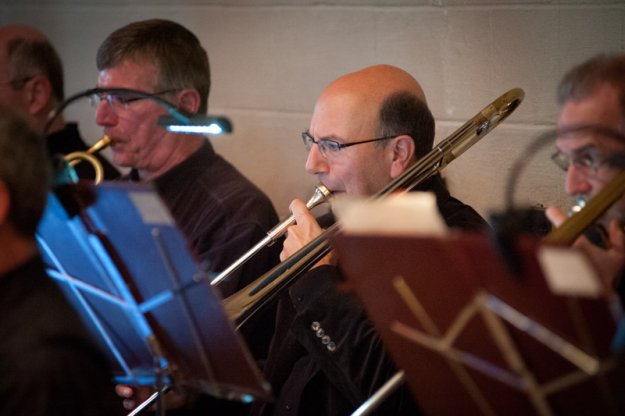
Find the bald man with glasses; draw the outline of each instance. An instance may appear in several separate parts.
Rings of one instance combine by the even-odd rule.
[[[337,289],[342,279],[335,257],[330,253],[300,278],[279,301],[276,329],[264,371],[278,400],[271,404],[258,404],[253,410],[253,415],[286,415],[307,414],[348,415],[397,372],[358,299]],[[369,196],[379,191],[432,149],[434,137],[434,121],[421,86],[413,77],[401,69],[386,65],[375,65],[339,78],[324,89],[316,103],[309,129],[301,135],[308,152],[306,169],[336,195]],[[484,220],[470,207],[450,196],[439,176],[435,176],[420,186],[418,190],[434,192],[442,215],[450,227],[483,230],[488,227]],[[294,200],[290,207],[298,223],[289,228],[280,259],[286,259],[321,233],[322,227],[306,208],[302,200]],[[418,407],[405,386],[385,400],[378,414],[409,415],[419,414]]]

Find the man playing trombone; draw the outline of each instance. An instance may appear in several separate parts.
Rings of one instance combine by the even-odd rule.
[[[276,328],[264,374],[271,384],[277,399],[274,403],[257,405],[252,414],[265,415],[307,414],[347,415],[358,407],[396,372],[361,304],[355,296],[338,290],[341,274],[331,253],[301,277],[279,301]],[[432,149],[434,134],[434,120],[428,108],[423,90],[414,78],[400,68],[384,65],[377,65],[340,77],[324,89],[315,106],[309,129],[301,135],[309,152],[305,168],[334,193],[355,196],[373,195]],[[486,227],[484,220],[470,207],[450,196],[439,176],[437,174],[418,188],[435,192],[440,211],[449,226],[482,229]],[[297,224],[289,228],[281,256],[283,261],[321,233],[322,228],[300,200],[294,200],[290,207]],[[401,388],[382,404],[381,414],[418,414],[418,408],[406,388]]]
[[[560,82],[557,93],[560,110],[558,122],[558,133],[555,143],[557,149],[552,159],[566,171],[565,190],[571,196],[590,198],[597,196],[625,167],[625,54],[597,56],[571,69]],[[579,238],[574,245],[587,252],[598,270],[608,296],[617,288],[623,300],[625,288],[621,273],[625,259],[625,234],[622,227],[625,213],[625,199],[621,198],[597,221],[601,231],[599,241],[594,244],[585,236]],[[547,211],[547,216],[556,225],[561,225],[566,217],[559,209],[550,206]]]

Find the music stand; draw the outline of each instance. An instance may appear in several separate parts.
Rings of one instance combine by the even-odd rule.
[[[610,343],[615,331],[615,319],[608,304],[603,300],[554,295],[546,283],[535,255],[539,242],[532,238],[519,237],[516,247],[522,266],[518,274],[512,273],[488,235],[477,234],[455,234],[448,238],[393,237],[338,234],[331,239],[351,288],[358,294],[392,358],[405,373],[406,383],[427,415],[486,415],[625,414],[625,368],[623,360],[610,354]]]
[[[49,273],[58,283],[108,357],[116,382],[138,386],[151,385],[184,386],[221,398],[245,401],[271,399],[268,383],[264,381],[240,336],[236,332],[221,307],[219,296],[210,288],[205,271],[201,270],[165,206],[149,184],[105,183],[95,186],[83,183],[59,187],[49,198],[49,203],[38,231],[39,245]]]

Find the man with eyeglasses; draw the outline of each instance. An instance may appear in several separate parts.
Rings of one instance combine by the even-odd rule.
[[[558,122],[558,133],[555,141],[556,151],[553,160],[566,171],[565,189],[568,194],[582,200],[595,197],[625,166],[625,54],[596,56],[572,68],[563,78],[558,86],[557,95],[560,111]],[[625,287],[621,272],[625,263],[625,234],[622,229],[625,218],[625,198],[620,198],[597,222],[601,231],[598,238],[582,236],[574,244],[588,253],[598,270],[608,296],[613,295],[616,287],[624,295]],[[556,226],[566,221],[566,215],[553,206],[546,211],[548,217]]]
[[[320,414],[327,415],[345,415],[351,413],[397,372],[358,299],[340,290],[341,274],[331,253],[296,281],[279,302],[276,330],[264,370],[277,398],[275,403],[255,406],[254,415]],[[428,108],[423,90],[413,77],[401,69],[386,65],[375,65],[339,78],[324,89],[316,103],[309,129],[301,135],[309,152],[305,168],[334,193],[352,196],[368,196],[376,193],[432,149],[434,136],[434,120]],[[435,176],[420,186],[418,190],[434,192],[442,215],[449,226],[483,230],[487,227],[485,221],[470,207],[450,196],[439,175]],[[289,228],[281,256],[284,260],[320,234],[321,226],[305,207],[304,201],[294,200],[290,207],[298,224]],[[413,415],[420,413],[407,388],[401,387],[383,402],[378,414],[389,415]]]
[[[57,116],[45,133],[44,131],[49,115],[64,99],[64,84],[62,63],[53,46],[43,33],[33,27],[21,25],[0,26],[0,103],[19,113],[38,134],[46,134],[46,142],[50,156],[69,154],[76,151],[86,151],[88,147],[81,137],[76,123],[66,123],[61,115]],[[120,176],[119,171],[103,156],[95,155],[102,165],[105,179],[114,179]],[[79,178],[94,179],[94,172],[90,164],[82,163],[74,167]]]
[[[104,40],[97,52],[98,88],[121,88],[138,91],[143,94],[109,92],[97,95],[96,121],[110,138],[114,163],[132,169],[126,179],[152,183],[170,211],[198,258],[208,263],[208,270],[219,272],[229,266],[262,238],[279,220],[268,197],[233,166],[214,151],[206,137],[171,132],[158,125],[159,117],[167,114],[166,108],[151,99],[146,99],[145,94],[156,95],[187,114],[206,114],[210,84],[210,74],[208,57],[198,38],[182,25],[168,20],[153,19],[131,23],[115,31]],[[278,245],[262,250],[217,287],[226,297],[259,276],[278,262]],[[259,316],[257,322],[245,327],[243,333],[254,356],[259,359],[265,356],[272,330],[273,316],[269,310],[265,316]],[[120,394],[126,396],[128,408],[137,405],[140,398],[132,397],[134,391],[120,387]],[[191,405],[196,413],[201,412],[198,405]]]

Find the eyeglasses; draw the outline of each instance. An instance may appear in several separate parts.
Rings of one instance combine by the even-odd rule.
[[[564,171],[567,172],[571,164],[581,171],[586,174],[596,173],[601,166],[611,162],[611,158],[603,156],[600,151],[600,150],[594,147],[589,147],[577,153],[571,157],[559,151],[559,150],[551,155],[551,160]]]
[[[346,143],[340,143],[334,140],[328,139],[323,139],[315,140],[308,131],[302,132],[302,138],[307,151],[311,150],[313,144],[317,144],[320,152],[323,157],[327,159],[332,157],[339,153],[341,149],[355,145],[391,139],[396,137],[399,135],[394,135],[356,142]]]
[[[101,102],[104,100],[109,104],[112,109],[126,111],[131,103],[137,101],[178,91],[177,89],[171,89],[158,92],[140,94],[129,92],[99,92],[92,94],[89,98],[92,107],[97,108],[99,107]]]
[[[566,172],[569,168],[571,164],[587,175],[596,173],[600,167],[607,164],[612,167],[624,169],[623,163],[624,157],[623,153],[616,153],[612,152],[606,156],[598,146],[594,144],[599,138],[606,138],[620,142],[625,144],[625,136],[619,131],[608,127],[586,124],[566,127],[555,132],[558,139],[563,140],[574,138],[588,137],[592,138],[592,143],[575,150],[573,156],[569,156],[558,150],[551,155],[551,160],[559,167]]]

